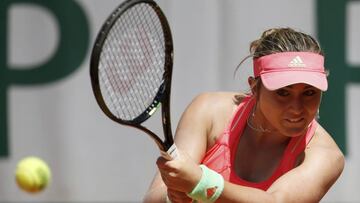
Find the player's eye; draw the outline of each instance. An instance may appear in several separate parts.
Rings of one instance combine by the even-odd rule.
[[[276,89],[276,94],[280,96],[284,96],[283,97],[291,95],[290,94],[290,92],[288,90],[284,89],[278,89],[277,91]]]
[[[316,94],[318,92],[313,89],[309,89],[311,90],[306,90],[303,94],[306,96],[312,96]]]

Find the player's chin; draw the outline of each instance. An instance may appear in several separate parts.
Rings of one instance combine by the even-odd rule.
[[[308,128],[308,123],[305,119],[301,119],[295,122],[292,120],[287,120],[285,119],[283,123],[284,131],[287,133],[284,133],[288,136],[293,137],[299,136],[306,132]]]

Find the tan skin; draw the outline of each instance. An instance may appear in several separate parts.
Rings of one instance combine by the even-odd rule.
[[[294,136],[300,136],[305,133],[308,125],[316,115],[321,99],[321,91],[306,84],[296,84],[273,91],[269,91],[261,85],[258,89],[253,78],[249,78],[249,83],[257,100],[257,104],[254,110],[256,115],[249,121],[255,126],[261,126],[271,132],[256,132],[247,126],[238,145],[236,159],[239,160],[235,166],[236,172],[241,178],[256,182],[264,180],[270,176],[276,167],[290,138]],[[234,96],[238,93],[205,93],[195,98],[185,111],[179,123],[175,138],[180,154],[176,160],[168,161],[160,157],[157,162],[159,170],[144,200],[146,202],[165,202],[166,193],[173,203],[182,202],[191,202],[190,198],[185,195],[192,190],[200,179],[202,172],[198,166],[208,149],[213,146],[217,138],[228,124],[237,106],[234,102]],[[238,185],[225,181],[224,191],[216,202],[319,202],[340,175],[344,166],[344,157],[336,144],[328,133],[319,125],[312,139],[303,153],[298,158],[297,167],[282,176],[265,191]]]

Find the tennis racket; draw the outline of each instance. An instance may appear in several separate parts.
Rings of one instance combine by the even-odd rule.
[[[159,6],[153,0],[127,0],[114,10],[103,25],[98,34],[92,50],[90,65],[90,74],[92,89],[98,104],[102,110],[108,117],[114,121],[124,125],[134,127],[143,131],[149,135],[155,142],[161,151],[162,156],[170,160],[176,157],[176,147],[173,140],[170,117],[170,101],[171,83],[173,60],[173,46],[170,28],[166,18]],[[164,139],[162,139],[143,125],[144,121],[151,117],[160,106],[162,111],[162,123]]]

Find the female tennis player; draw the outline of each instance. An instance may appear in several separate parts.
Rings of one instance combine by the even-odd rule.
[[[250,44],[250,55],[253,59],[254,77],[249,77],[248,81],[251,91],[245,95],[234,92],[205,93],[197,96],[184,112],[178,126],[175,137],[175,142],[179,149],[179,157],[170,161],[160,157],[157,161],[159,172],[156,176],[145,198],[145,202],[190,202],[194,200],[202,202],[319,202],[341,174],[344,166],[344,156],[330,135],[317,121],[322,93],[328,88],[326,71],[324,67],[324,57],[318,42],[312,37],[307,34],[288,28],[276,28],[265,31],[260,38]]]

